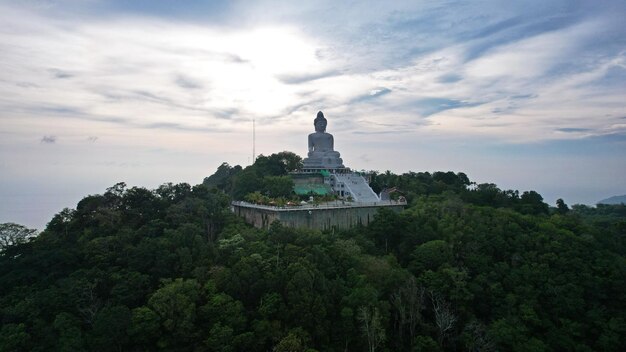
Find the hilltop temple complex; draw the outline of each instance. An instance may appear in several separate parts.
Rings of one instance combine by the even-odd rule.
[[[388,207],[393,210],[400,211],[407,203],[402,200],[398,201],[388,200],[381,201],[381,197],[374,192],[363,175],[359,174],[344,166],[340,153],[334,149],[334,138],[332,134],[325,132],[328,122],[320,110],[314,121],[315,132],[308,135],[308,152],[301,169],[290,174],[294,182],[294,192],[301,196],[314,196],[331,197],[336,200],[323,203],[304,202],[300,205],[280,207],[253,204],[239,201],[233,202],[232,207],[233,212],[245,218],[248,223],[260,228],[268,228],[271,223],[277,220],[289,227],[305,227],[321,229],[344,229],[359,225],[366,225],[373,220],[374,216],[381,207]]]
[[[319,195],[326,195],[319,190],[326,189],[327,193],[335,194],[339,199],[348,200],[359,203],[371,203],[379,202],[380,198],[371,188],[366,180],[362,175],[353,172],[344,166],[339,152],[334,150],[334,136],[326,132],[327,121],[322,112],[320,111],[314,121],[315,132],[308,136],[308,155],[303,161],[303,169],[292,174],[296,186],[294,191],[300,195],[305,195],[311,191]],[[318,187],[323,183],[326,187]],[[322,181],[319,176],[323,177]]]

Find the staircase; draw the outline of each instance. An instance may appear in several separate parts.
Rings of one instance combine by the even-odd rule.
[[[380,198],[375,193],[368,184],[364,177],[355,173],[350,173],[348,174],[332,174],[332,178],[334,178],[334,190],[344,190],[344,196],[351,196],[355,202],[379,202]]]

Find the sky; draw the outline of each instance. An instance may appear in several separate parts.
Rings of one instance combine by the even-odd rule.
[[[601,199],[626,193],[626,1],[522,0],[518,1],[302,1],[0,0],[0,222],[14,222],[42,230],[53,215],[65,208],[73,208],[85,195],[102,193],[117,182],[153,189],[166,182],[198,184],[223,162],[245,166],[252,162],[252,122],[256,123],[256,153],[267,155],[287,149],[304,157],[316,112],[323,111],[345,165],[354,169],[400,172],[441,171],[465,172],[474,183],[496,183],[501,189],[536,190],[552,206],[559,197],[569,204],[594,204]]]

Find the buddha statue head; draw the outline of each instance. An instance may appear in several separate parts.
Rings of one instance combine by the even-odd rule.
[[[321,132],[321,133],[325,132],[327,124],[327,121],[322,112],[323,111],[319,111],[314,121],[315,131],[317,132]]]

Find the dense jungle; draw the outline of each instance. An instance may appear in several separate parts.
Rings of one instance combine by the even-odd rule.
[[[302,159],[290,151],[259,157],[254,164],[245,168],[223,164],[199,185],[165,183],[154,190],[117,183],[101,194],[87,195],[72,209],[62,209],[38,235],[18,224],[1,224],[4,236],[10,230],[25,234],[22,239],[3,242],[0,254],[0,351],[394,351],[621,351],[626,344],[626,205],[568,206],[562,199],[549,206],[536,191],[501,190],[496,184],[476,184],[461,172],[368,173],[374,191],[393,187],[409,202],[404,212],[380,211],[370,226],[324,232],[308,229],[292,229],[275,222],[268,230],[255,229],[230,213],[230,201],[256,193],[278,198],[293,198],[288,172],[297,169]]]

